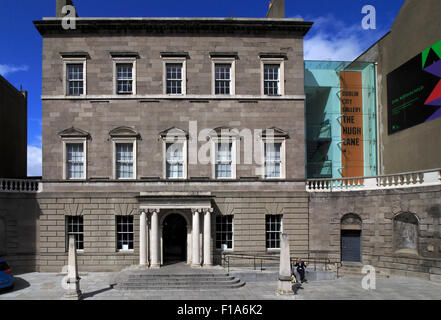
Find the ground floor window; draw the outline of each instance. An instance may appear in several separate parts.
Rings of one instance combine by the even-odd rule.
[[[282,231],[282,215],[266,215],[266,248],[269,249],[280,249],[280,243]]]
[[[232,214],[227,216],[216,216],[216,249],[220,249],[224,250],[229,249],[233,249],[233,218]]]
[[[134,242],[133,221],[133,216],[116,216],[117,232],[117,250],[133,250],[134,246]]]
[[[67,216],[66,219],[66,251],[68,251],[69,245],[69,234],[73,234],[75,238],[76,249],[79,250],[83,250],[84,248],[84,240],[83,221],[83,217],[81,216]]]

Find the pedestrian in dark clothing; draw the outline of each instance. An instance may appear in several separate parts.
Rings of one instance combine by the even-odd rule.
[[[301,284],[302,283],[307,282],[307,280],[305,277],[306,268],[306,264],[303,262],[301,258],[297,258],[297,260],[295,264],[296,269],[297,267],[297,272],[299,273],[300,277]]]

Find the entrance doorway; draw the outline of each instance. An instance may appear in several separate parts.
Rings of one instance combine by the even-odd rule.
[[[164,264],[171,264],[186,261],[187,257],[187,225],[186,221],[184,217],[178,214],[171,214],[164,219],[163,226],[163,260]]]
[[[361,230],[341,230],[341,260],[351,262],[361,262]]]

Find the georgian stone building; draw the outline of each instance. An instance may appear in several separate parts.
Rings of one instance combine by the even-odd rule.
[[[193,266],[208,266],[219,262],[222,252],[278,253],[280,232],[290,234],[291,248],[299,253],[308,251],[308,197],[304,187],[305,166],[303,38],[313,24],[297,19],[190,18],[77,18],[75,29],[63,29],[61,18],[46,18],[33,22],[43,38],[43,191],[39,198],[39,266],[41,271],[58,271],[66,262],[66,234],[75,233],[81,269],[116,270],[135,264],[157,267],[170,261],[185,261]]]

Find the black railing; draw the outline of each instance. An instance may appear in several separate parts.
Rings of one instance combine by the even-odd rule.
[[[224,252],[222,255],[222,266],[227,268],[228,272],[230,271],[231,261],[234,260],[242,260],[249,261],[248,267],[252,262],[253,270],[257,270],[258,267],[260,267],[260,271],[264,271],[268,264],[264,264],[264,262],[271,261],[280,261],[280,256],[275,254],[273,255],[269,255],[254,253],[233,253]],[[309,253],[304,254],[295,256],[297,257],[301,257],[308,267],[313,267],[315,272],[317,270],[317,266],[323,265],[325,270],[327,270],[329,265],[333,263],[330,258],[311,257]],[[296,261],[296,258],[290,258],[291,263]]]

